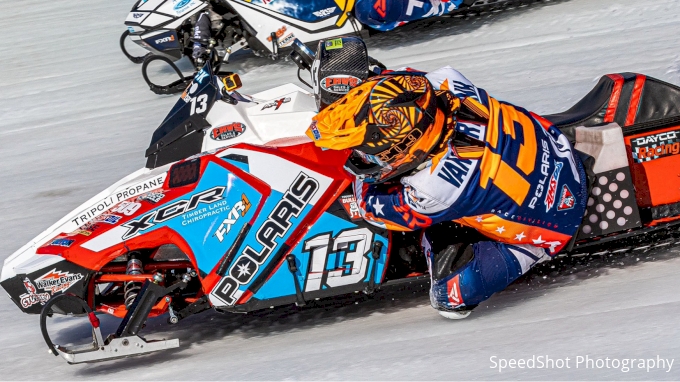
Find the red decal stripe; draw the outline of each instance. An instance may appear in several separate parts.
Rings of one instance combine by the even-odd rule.
[[[618,74],[609,74],[608,77],[615,81],[614,87],[610,99],[609,105],[608,105],[604,120],[605,123],[610,123],[614,121],[615,116],[624,80],[622,76]]]
[[[633,125],[638,111],[639,105],[641,98],[642,90],[644,86],[646,80],[646,76],[642,75],[637,75],[632,94],[627,116],[624,126],[628,126]]]

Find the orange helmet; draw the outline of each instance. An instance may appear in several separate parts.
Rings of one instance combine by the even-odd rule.
[[[345,166],[346,169],[366,182],[381,182],[413,169],[422,163],[445,136],[450,136],[454,129],[444,129],[451,111],[458,106],[460,101],[447,92],[436,93],[425,76],[416,74],[397,74],[370,78],[363,84],[351,90],[343,97],[332,104],[315,116],[307,134],[319,147],[339,150],[344,149],[354,149]],[[446,107],[437,104],[441,98],[447,103]],[[446,97],[440,97],[446,93]]]

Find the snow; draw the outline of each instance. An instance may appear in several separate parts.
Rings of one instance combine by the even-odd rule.
[[[37,316],[23,315],[9,299],[0,299],[0,378],[17,380],[76,379],[98,380],[257,379],[501,379],[560,380],[645,379],[664,380],[680,378],[680,333],[677,325],[680,312],[680,260],[675,249],[627,257],[554,275],[536,276],[493,297],[464,321],[446,321],[430,308],[425,287],[341,304],[298,310],[290,307],[252,315],[223,315],[208,311],[169,328],[162,319],[152,320],[144,331],[151,338],[180,338],[181,348],[152,355],[97,364],[72,366],[48,354],[39,332]],[[144,153],[152,133],[176,100],[174,96],[154,96],[145,86],[138,66],[127,61],[119,50],[118,39],[132,2],[98,0],[49,2],[0,0],[1,57],[0,148],[0,245],[6,257],[80,203],[144,164]],[[602,74],[635,70],[680,85],[680,60],[677,43],[680,30],[680,3],[676,0],[572,0],[547,2],[494,15],[430,25],[409,26],[372,37],[368,42],[371,54],[391,67],[409,66],[428,71],[450,64],[488,92],[542,114],[567,109],[589,90]],[[492,369],[491,357],[525,359],[537,356],[556,358],[587,356],[598,358],[675,358],[671,372],[663,370],[575,369]],[[296,81],[294,64],[243,55],[233,58],[235,68],[241,73],[246,93]],[[65,328],[55,339],[66,340],[87,336],[86,328]]]

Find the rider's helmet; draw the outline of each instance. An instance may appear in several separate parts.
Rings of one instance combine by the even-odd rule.
[[[307,134],[319,147],[339,150],[344,149],[352,149],[352,153],[344,166],[347,170],[365,182],[379,183],[414,169],[428,158],[431,153],[452,135],[453,129],[445,128],[450,124],[452,113],[459,105],[459,100],[449,92],[436,92],[424,75],[403,73],[392,75],[371,77],[364,83],[352,89],[343,97],[332,104],[315,116]]]

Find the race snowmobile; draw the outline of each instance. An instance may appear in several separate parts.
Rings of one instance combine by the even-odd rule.
[[[151,90],[159,94],[180,93],[191,80],[192,76],[184,76],[174,62],[185,56],[193,62],[192,53],[194,30],[199,13],[209,12],[212,40],[208,49],[215,48],[219,54],[214,56],[213,68],[217,71],[220,64],[228,62],[231,54],[242,49],[250,49],[258,55],[279,58],[279,49],[289,47],[295,39],[307,42],[350,33],[360,33],[362,26],[349,16],[355,0],[325,0],[303,1],[281,0],[276,1],[212,0],[137,0],[125,21],[127,29],[120,37],[120,46],[124,54],[134,63],[143,63],[142,73]],[[147,72],[150,62],[162,60],[174,70],[180,79],[167,85],[158,85],[151,81]],[[128,38],[149,52],[142,56],[134,56],[125,45]]]
[[[412,21],[447,15],[461,15],[474,14],[518,4],[526,4],[539,0],[379,0],[315,0],[311,1],[287,0],[138,0],[132,8],[125,21],[127,29],[120,37],[120,46],[125,56],[133,62],[142,65],[143,76],[152,91],[158,94],[172,94],[182,92],[193,76],[185,76],[174,62],[186,56],[196,67],[202,67],[201,62],[194,62],[192,55],[193,41],[198,15],[207,11],[210,15],[210,30],[212,37],[208,50],[214,48],[219,52],[212,65],[218,73],[220,64],[229,62],[231,54],[243,49],[249,49],[258,55],[277,59],[280,55],[279,50],[289,48],[296,38],[304,43],[352,33],[360,34],[366,37],[369,29],[387,31]],[[178,80],[165,85],[153,83],[148,73],[150,62],[163,61],[178,75]],[[127,40],[133,42],[149,52],[138,56],[130,52],[126,45]]]
[[[209,60],[194,78],[155,133],[146,152],[146,165],[87,201],[4,260],[0,283],[22,312],[41,315],[41,331],[50,350],[70,363],[93,362],[142,354],[180,346],[178,340],[148,340],[138,335],[147,318],[167,314],[169,324],[208,309],[242,313],[289,304],[305,305],[311,300],[362,291],[368,295],[377,290],[428,278],[424,256],[418,255],[419,233],[394,234],[364,223],[351,190],[349,175],[342,169],[350,151],[319,150],[304,134],[317,110],[315,95],[292,83],[249,96],[238,92],[241,83],[237,75],[217,76]],[[581,228],[564,252],[564,256],[611,251],[624,251],[675,244],[680,224],[680,88],[641,74],[623,73],[604,76],[591,92],[565,113],[534,117],[543,123],[558,125],[575,144],[576,149],[589,155],[590,197]],[[53,344],[47,330],[46,319],[57,314],[89,317],[93,332],[93,343],[76,348]],[[470,237],[470,230],[452,223],[436,228],[448,241]],[[556,196],[563,208],[573,207],[574,198],[547,180],[541,192]],[[304,71],[312,68],[312,52],[296,42],[293,59]],[[100,314],[123,318],[117,331],[105,338],[100,331]],[[343,78],[341,73],[322,73],[323,80]]]

